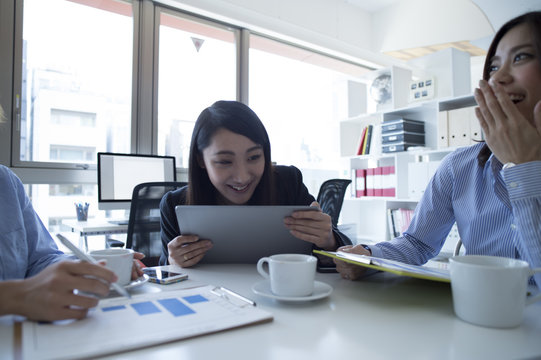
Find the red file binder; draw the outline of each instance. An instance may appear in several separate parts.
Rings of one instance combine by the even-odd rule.
[[[356,174],[355,184],[356,192],[356,197],[361,197],[366,196],[366,169],[357,169],[355,170]]]

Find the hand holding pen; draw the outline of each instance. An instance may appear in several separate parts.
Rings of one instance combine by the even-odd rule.
[[[58,239],[70,250],[72,251],[74,255],[78,257],[78,258],[91,264],[99,265],[99,263],[92,257],[90,255],[86,254],[68,240],[67,238],[60,234],[57,234]],[[112,282],[111,285],[118,293],[128,298],[131,298],[131,296],[127,290],[126,290],[116,282]]]
[[[104,266],[97,266],[87,262],[61,261],[48,266],[36,275],[27,278],[21,281],[14,282],[6,281],[6,286],[11,287],[10,295],[2,306],[5,313],[22,315],[29,320],[44,321],[53,321],[69,319],[81,319],[86,317],[89,309],[98,305],[99,297],[106,296],[109,292],[110,284],[117,280],[116,275]],[[90,296],[86,294],[94,294],[97,296]]]

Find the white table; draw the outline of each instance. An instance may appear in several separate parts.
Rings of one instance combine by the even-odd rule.
[[[104,219],[90,219],[87,221],[79,221],[72,219],[62,220],[62,224],[70,227],[72,232],[79,233],[80,239],[84,241],[84,250],[88,252],[88,236],[105,235],[120,234],[127,233],[128,225],[126,224],[115,224],[108,221]],[[79,247],[81,248],[83,244],[82,245],[80,241]]]
[[[257,302],[257,306],[274,314],[274,322],[267,323],[133,351],[112,355],[106,359],[273,359],[338,359],[347,357],[355,359],[509,359],[541,357],[541,303],[531,305],[527,308],[522,326],[512,329],[493,329],[471,325],[456,318],[453,311],[450,284],[400,277],[387,273],[380,273],[362,281],[353,282],[341,279],[338,274],[318,274],[317,279],[333,286],[334,291],[328,298],[306,303],[287,303],[261,297],[252,293],[251,286],[262,279],[258,274],[254,265],[204,265],[186,270],[191,278],[183,283],[164,286],[147,284],[135,291],[164,290],[193,285],[200,282],[225,286]],[[0,348],[7,349],[6,340],[2,339]],[[129,337],[129,325],[125,335]],[[0,334],[6,334],[5,328]]]

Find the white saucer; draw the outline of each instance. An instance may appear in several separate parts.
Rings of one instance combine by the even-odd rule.
[[[132,289],[140,286],[147,282],[149,280],[149,276],[147,274],[143,274],[142,276],[132,281],[126,285],[122,286],[127,290],[131,290]]]
[[[333,290],[331,286],[325,283],[317,281],[314,281],[314,290],[312,294],[308,296],[296,297],[289,297],[279,296],[272,293],[270,287],[270,280],[265,280],[255,283],[252,287],[252,291],[256,294],[266,297],[282,301],[298,302],[301,301],[310,301],[320,299],[329,296]]]

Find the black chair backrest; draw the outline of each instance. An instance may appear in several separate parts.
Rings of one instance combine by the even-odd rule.
[[[338,221],[344,198],[346,190],[351,181],[348,179],[328,179],[321,186],[318,195],[317,200],[323,212],[331,216],[333,226],[337,226]]]
[[[159,205],[162,198],[167,192],[180,188],[188,184],[185,182],[149,182],[139,184],[135,186],[132,194],[126,242],[126,247],[145,254],[146,256],[142,261],[146,266],[157,266],[162,249],[160,235],[160,214]]]

